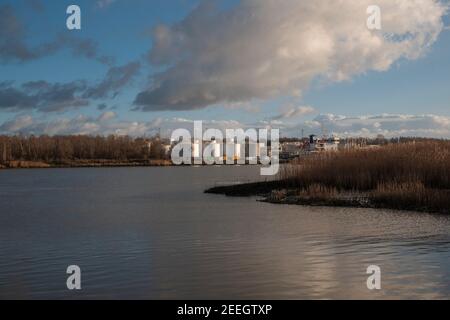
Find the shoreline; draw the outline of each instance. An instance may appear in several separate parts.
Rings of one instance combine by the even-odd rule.
[[[376,149],[366,149],[344,150],[336,153],[330,152],[318,153],[284,167],[275,181],[208,189],[207,193],[224,194],[230,196],[262,196],[266,202],[281,204],[288,204],[370,208],[436,213],[450,215],[450,141],[421,141],[412,143],[386,145]]]
[[[219,164],[209,165],[205,164],[193,165],[186,164],[180,165],[175,165],[169,160],[128,161],[124,161],[92,160],[69,161],[55,162],[27,161],[12,161],[5,165],[0,163],[0,170],[29,169],[47,169],[70,168],[111,168],[118,167],[116,168],[125,167],[203,167],[201,166],[210,167],[233,166],[242,166],[238,164],[226,165],[228,164]],[[255,165],[251,164],[245,164],[245,166],[260,166],[260,164]]]
[[[385,209],[399,211],[407,211],[434,214],[450,214],[450,209],[436,209],[427,207],[405,206],[392,205],[392,203],[377,201],[372,201],[370,193],[358,192],[344,192],[336,194],[332,196],[305,196],[299,195],[299,190],[295,189],[286,189],[281,187],[285,185],[283,181],[270,181],[268,182],[258,182],[245,184],[215,187],[204,190],[206,194],[224,195],[228,197],[262,197],[256,201],[280,205],[294,205],[318,207],[337,207],[375,209]]]
[[[0,164],[0,170],[9,170],[32,169],[42,169],[75,168],[92,168],[137,167],[168,167],[173,166],[172,162],[168,160],[158,160],[136,161],[112,161],[99,159],[97,160],[82,160],[70,161],[52,162],[30,161],[11,161],[5,164]]]

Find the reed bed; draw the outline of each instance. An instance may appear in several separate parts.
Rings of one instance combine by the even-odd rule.
[[[326,153],[316,154],[302,159],[282,169],[279,179],[280,184],[287,190],[296,190],[300,198],[309,198],[328,199],[333,202],[337,199],[342,199],[344,195],[352,194],[357,196],[363,194],[370,202],[371,206],[398,209],[450,213],[450,141],[441,141],[431,140],[414,143],[393,144],[374,149],[352,150],[333,153]]]

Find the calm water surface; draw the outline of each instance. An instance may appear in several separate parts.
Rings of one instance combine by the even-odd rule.
[[[450,217],[417,213],[334,208],[316,208],[265,204],[250,198],[231,198],[203,194],[204,189],[222,183],[259,179],[259,169],[255,167],[187,168],[143,168],[75,169],[0,171],[0,298],[69,299],[85,298],[142,299],[266,299],[361,298],[365,299],[396,298],[450,299]],[[66,289],[66,267],[75,264],[82,268],[82,291],[72,293]],[[366,286],[366,267],[373,264],[382,268],[382,291],[370,292]]]

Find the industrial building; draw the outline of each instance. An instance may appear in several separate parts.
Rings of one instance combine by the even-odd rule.
[[[261,162],[261,159],[267,160],[267,158],[271,156],[271,152],[270,147],[267,147],[265,143],[247,141],[245,144],[235,143],[227,143],[224,141],[219,141],[215,140],[211,141],[205,141],[193,140],[190,145],[188,142],[184,147],[185,149],[190,148],[192,160],[201,159],[211,162],[235,163],[239,162],[249,164],[257,164]],[[165,150],[170,153],[175,144],[174,140],[171,145],[165,146]],[[211,155],[205,155],[203,154],[207,148]]]
[[[314,135],[310,135],[309,148],[309,152],[323,152],[338,151],[339,149],[340,139],[334,136],[327,138],[328,137],[318,138],[318,137]]]

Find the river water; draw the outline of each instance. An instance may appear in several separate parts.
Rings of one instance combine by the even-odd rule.
[[[260,178],[258,167],[223,167],[60,169],[0,171],[0,298],[61,299],[297,299],[351,299],[450,298],[450,216],[382,210],[307,207],[266,204],[251,198],[230,198],[202,193],[205,188],[225,183],[245,182]],[[66,286],[68,265],[78,265],[81,269],[82,291],[69,291]],[[381,290],[368,291],[366,270],[370,264],[381,267]]]

